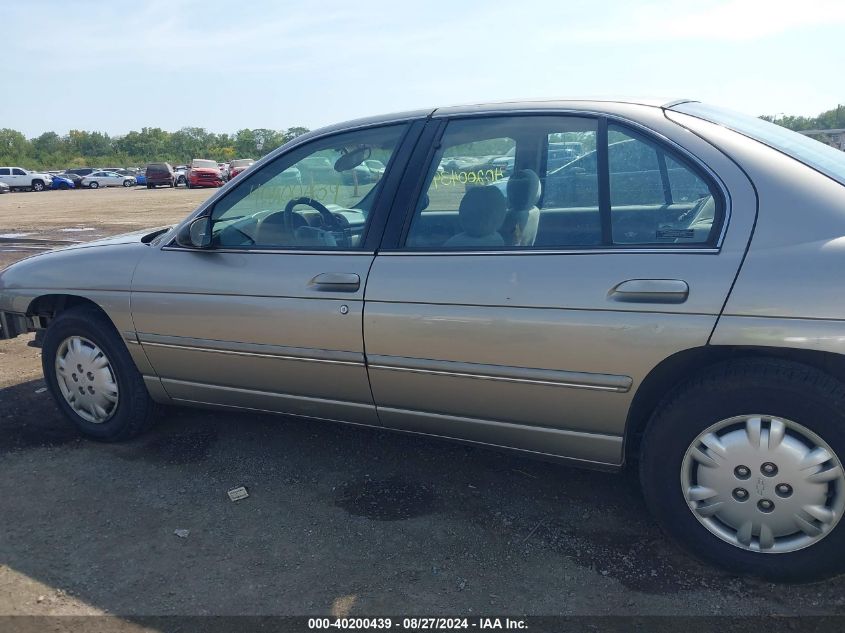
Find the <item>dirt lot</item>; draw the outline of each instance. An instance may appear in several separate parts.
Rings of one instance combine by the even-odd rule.
[[[728,576],[692,560],[658,533],[645,511],[633,477],[572,470],[510,454],[379,431],[252,414],[171,410],[150,434],[124,445],[106,445],[79,439],[45,394],[38,352],[24,338],[0,344],[0,614],[379,614],[828,614],[845,614],[845,582],[838,580],[822,585],[778,586]],[[54,240],[66,228],[95,229],[68,233],[78,239],[171,222],[185,215],[210,191],[137,190],[9,194],[0,198],[0,234],[23,233]],[[231,503],[225,491],[243,484],[251,496]],[[3,252],[6,264],[26,251]],[[173,531],[190,530],[184,539]]]

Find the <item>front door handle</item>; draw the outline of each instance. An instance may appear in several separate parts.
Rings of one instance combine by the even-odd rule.
[[[356,292],[360,287],[360,278],[358,274],[352,273],[326,272],[318,275],[311,279],[309,286],[319,291],[344,292]]]
[[[674,279],[631,279],[618,284],[608,292],[608,298],[614,301],[634,303],[659,303],[676,304],[685,302],[689,293],[689,286],[685,281]]]

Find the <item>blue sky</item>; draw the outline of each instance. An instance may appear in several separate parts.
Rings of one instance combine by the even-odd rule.
[[[312,128],[355,117],[430,106],[524,98],[624,95],[695,98],[754,114],[815,114],[845,102],[845,0],[653,0],[597,0],[414,2],[370,0],[273,1],[257,0],[141,0],[136,2],[60,1],[4,2],[0,16],[7,27],[0,38],[0,127],[12,127],[32,137],[50,129],[63,134],[74,128],[120,134],[149,125],[172,130],[191,125],[219,132],[258,127],[279,129],[299,125]]]

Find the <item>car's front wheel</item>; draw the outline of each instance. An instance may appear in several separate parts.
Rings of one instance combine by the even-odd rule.
[[[828,577],[845,571],[845,526],[839,522],[845,510],[845,476],[841,459],[845,456],[845,386],[834,378],[807,365],[771,359],[757,359],[719,364],[674,391],[656,412],[644,433],[641,451],[640,475],[646,501],[665,531],[702,558],[733,571],[774,580],[809,581]]]
[[[32,190],[36,192],[40,192],[45,190],[45,185],[43,181],[39,180],[34,180],[31,185]]]
[[[132,181],[131,181],[127,179],[123,181],[123,187],[128,187],[132,186]]]
[[[101,312],[91,307],[77,307],[63,312],[50,325],[44,337],[42,353],[42,366],[47,384],[54,399],[66,417],[86,436],[103,441],[118,441],[132,438],[149,428],[154,420],[158,407],[150,397],[141,375],[134,364],[124,343],[111,323]]]

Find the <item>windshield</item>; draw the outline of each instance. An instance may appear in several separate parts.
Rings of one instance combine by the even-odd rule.
[[[190,164],[194,168],[205,168],[218,169],[218,165],[215,161],[207,160],[195,160]]]
[[[725,109],[698,103],[683,103],[669,109],[688,114],[721,125],[760,142],[793,158],[840,182],[845,185],[845,153],[816,140],[783,127],[751,116]]]

